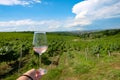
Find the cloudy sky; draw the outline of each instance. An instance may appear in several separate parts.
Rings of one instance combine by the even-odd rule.
[[[7,31],[64,31],[83,30],[93,30],[110,29],[114,29],[119,28],[120,30],[120,0],[0,0],[0,32]]]

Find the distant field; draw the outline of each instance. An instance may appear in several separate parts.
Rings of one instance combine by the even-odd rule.
[[[120,80],[120,31],[119,29],[117,30],[109,30],[94,32],[59,32],[47,33],[48,45],[48,50],[42,56],[42,67],[46,68],[48,71],[48,73],[42,77],[42,80]],[[35,55],[32,49],[32,45],[33,33],[31,32],[6,32],[1,32],[0,35],[0,80],[14,80],[22,73],[23,73],[32,68],[36,68],[38,64],[37,61],[38,55]],[[22,54],[22,58],[20,58],[21,53]],[[21,63],[20,67],[19,65],[19,63]],[[21,68],[19,70],[18,67],[19,67]]]

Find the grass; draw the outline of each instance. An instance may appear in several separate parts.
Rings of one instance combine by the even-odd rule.
[[[59,55],[60,59],[58,63],[60,64],[56,65],[52,65],[53,68],[50,67],[52,66],[47,66],[49,67],[48,69],[48,73],[42,77],[42,80],[120,80],[120,58],[118,55],[117,57],[109,56],[103,57],[99,59],[95,58],[90,58],[90,55],[86,61],[85,55],[81,52],[75,51],[71,51],[69,52],[64,52],[60,57]],[[14,74],[16,75],[13,75],[5,79],[6,80],[12,80],[18,77],[18,75]],[[23,71],[21,72],[24,72],[29,69],[30,69],[30,66],[29,64],[26,64],[24,68],[22,69]],[[28,65],[29,67],[27,67]]]
[[[59,65],[47,72],[49,73],[44,76],[43,76],[42,80],[119,80],[120,78],[120,58],[118,55],[117,57],[109,56],[103,57],[98,60],[97,58],[91,59],[92,58],[88,58],[86,61],[85,55],[83,53],[75,51],[71,52],[67,52],[63,53],[60,59],[59,64]]]

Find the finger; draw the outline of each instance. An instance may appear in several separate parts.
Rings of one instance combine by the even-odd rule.
[[[39,70],[36,70],[36,78],[41,78],[42,76]]]

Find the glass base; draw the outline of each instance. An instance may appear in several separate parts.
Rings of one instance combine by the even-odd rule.
[[[43,75],[47,73],[47,70],[42,68],[39,68],[38,71],[39,71],[41,75]]]

